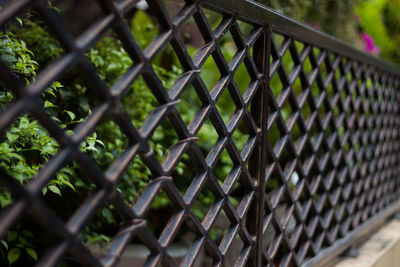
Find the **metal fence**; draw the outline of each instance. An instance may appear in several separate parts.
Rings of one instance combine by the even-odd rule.
[[[104,13],[77,38],[72,37],[55,10],[47,6],[47,1],[18,0],[10,2],[0,10],[0,25],[4,24],[28,8],[36,9],[66,52],[39,73],[38,77],[28,85],[15,79],[5,62],[0,64],[0,80],[16,94],[17,100],[0,114],[0,129],[3,134],[17,117],[29,113],[61,144],[61,149],[30,182],[22,186],[2,169],[0,184],[17,199],[0,213],[0,233],[2,237],[21,218],[29,213],[38,224],[61,240],[38,259],[37,266],[56,266],[67,254],[83,266],[114,266],[132,239],[142,243],[149,251],[145,266],[194,266],[202,253],[208,256],[210,266],[233,265],[226,258],[237,239],[242,244],[234,255],[234,266],[298,266],[319,263],[343,252],[358,237],[398,209],[400,152],[399,143],[399,68],[281,15],[251,0],[186,1],[177,14],[171,14],[160,0],[148,0],[148,11],[159,23],[158,35],[144,50],[140,48],[124,17],[136,10],[136,0],[97,1]],[[104,99],[86,120],[80,123],[73,135],[66,134],[44,109],[40,96],[44,89],[64,74],[72,65],[77,65]],[[76,210],[65,223],[40,198],[42,188],[69,160],[75,160],[89,180],[96,184],[96,189]],[[114,31],[135,64],[109,88],[100,78],[84,54],[110,29]],[[128,147],[104,172],[84,153],[79,150],[79,144],[99,126],[107,115],[111,117],[130,141]],[[78,239],[80,233],[105,202],[111,203],[121,216],[121,229],[102,254],[97,254]],[[140,128],[135,127],[120,104],[123,94],[139,76],[143,77],[159,104],[156,110],[150,113]],[[134,203],[127,203],[115,186],[129,164],[138,155],[151,172],[153,179],[138,196]],[[166,89],[151,64],[155,57],[167,45],[171,45],[184,71],[170,89]],[[149,209],[162,190],[176,209],[158,237],[147,224]],[[155,130],[167,117],[179,140],[169,148],[162,162],[154,154],[149,141]],[[193,85],[202,105],[187,126],[176,106],[188,85]],[[190,184],[183,196],[177,188],[173,173],[185,153],[195,162],[197,175],[190,177]],[[191,57],[179,30],[190,19],[194,20],[205,42]],[[178,262],[171,256],[169,249],[184,223],[194,235],[182,260]],[[195,137],[208,120],[219,137],[206,156],[199,149],[202,141]],[[202,220],[193,214],[192,207],[204,187],[213,193],[214,199]],[[217,66],[221,77],[210,91],[205,84],[201,72],[204,62],[211,57]],[[224,91],[228,91],[236,108],[228,122],[224,121],[216,105]],[[225,150],[234,164],[229,174],[221,183],[212,172]],[[242,94],[234,79],[235,73],[243,62],[250,78],[249,86]],[[221,49],[221,39],[229,33],[238,50],[228,63]],[[240,122],[244,122],[248,130],[248,141],[240,151],[233,138]],[[218,243],[210,233],[222,213],[227,227]],[[213,30],[205,13],[208,9],[223,15],[219,25]],[[241,183],[239,204],[233,204],[231,196],[237,183]],[[250,33],[243,33],[239,21],[252,26]]]

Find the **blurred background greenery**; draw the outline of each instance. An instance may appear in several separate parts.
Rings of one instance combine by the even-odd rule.
[[[365,40],[362,33],[366,33],[373,39],[375,44],[379,49],[381,57],[396,63],[400,63],[400,11],[400,0],[356,0],[352,1],[342,0],[256,0],[290,17],[307,24],[312,27],[350,43],[361,49],[369,51],[365,44]],[[378,53],[371,51],[375,54]]]

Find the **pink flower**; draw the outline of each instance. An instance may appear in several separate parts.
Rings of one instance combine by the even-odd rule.
[[[364,46],[364,50],[370,53],[378,55],[380,52],[380,51],[379,47],[375,45],[373,38],[371,36],[364,32],[363,33],[362,31],[361,36],[365,43]]]

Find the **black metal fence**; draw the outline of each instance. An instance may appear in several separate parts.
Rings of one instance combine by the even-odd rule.
[[[62,148],[29,183],[21,185],[3,169],[0,178],[1,186],[13,195],[14,202],[0,212],[0,233],[2,238],[24,214],[31,214],[37,224],[57,237],[59,241],[38,259],[37,266],[56,266],[67,254],[83,266],[114,266],[132,239],[143,244],[149,251],[145,266],[194,266],[202,254],[207,255],[209,265],[221,266],[233,264],[227,260],[234,243],[240,240],[239,250],[233,256],[235,266],[290,266],[311,265],[339,254],[370,227],[395,212],[398,207],[400,154],[399,141],[399,67],[359,51],[344,43],[291,20],[251,0],[187,1],[176,14],[171,14],[160,0],[148,0],[148,12],[157,20],[159,27],[157,35],[145,49],[141,49],[124,17],[136,11],[136,0],[98,1],[103,13],[81,34],[73,39],[54,8],[48,8],[47,1],[18,0],[10,2],[0,10],[0,24],[3,25],[26,9],[34,9],[40,14],[65,51],[61,57],[52,62],[30,84],[15,79],[6,63],[1,63],[0,80],[18,97],[14,103],[1,112],[0,129],[3,134],[20,115],[27,113],[37,119]],[[58,79],[73,65],[77,65],[104,100],[96,106],[90,116],[79,124],[72,135],[67,134],[44,110],[41,94],[52,82]],[[72,159],[83,171],[85,178],[96,184],[96,189],[81,204],[67,221],[60,219],[40,198],[43,186]],[[115,33],[134,63],[110,88],[100,79],[85,53],[111,28]],[[85,137],[91,135],[107,116],[111,117],[130,142],[126,149],[104,172],[79,148]],[[105,202],[112,204],[120,216],[121,227],[102,254],[94,253],[78,236]],[[140,129],[134,126],[120,103],[125,91],[142,76],[159,106],[148,115]],[[153,175],[152,181],[139,193],[134,203],[126,203],[116,186],[124,172],[138,155]],[[166,88],[153,68],[152,61],[166,45],[171,45],[184,71],[170,89]],[[148,225],[147,213],[161,190],[175,208],[158,237]],[[168,119],[179,140],[170,147],[161,162],[154,153],[150,141],[158,125]],[[174,172],[185,153],[196,163],[196,173],[183,195],[177,188]],[[191,85],[202,104],[187,126],[176,107],[183,93]],[[191,56],[179,31],[188,19],[193,19],[205,44]],[[179,262],[170,255],[170,248],[184,224],[193,235],[183,259]],[[206,156],[200,150],[201,142],[196,136],[208,120],[219,136]],[[212,192],[213,201],[203,219],[194,215],[192,208],[204,188]],[[210,91],[201,76],[202,66],[211,57],[221,75]],[[227,123],[217,107],[218,98],[228,90],[236,108]],[[234,165],[228,175],[220,182],[213,171],[225,150]],[[234,78],[235,72],[243,63],[250,78],[249,86],[241,93]],[[221,39],[229,34],[238,50],[228,63],[221,49]],[[246,124],[248,140],[242,149],[238,148],[234,136],[240,123]],[[218,242],[210,233],[223,213],[227,228]],[[205,13],[209,10],[221,14],[222,18],[216,29],[212,28]],[[233,203],[232,196],[240,182],[240,198],[237,204]],[[252,30],[245,34],[239,23],[251,25]]]

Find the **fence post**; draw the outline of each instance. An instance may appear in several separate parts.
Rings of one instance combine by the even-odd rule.
[[[258,127],[260,139],[259,144],[251,157],[249,164],[249,170],[256,183],[256,199],[250,212],[249,213],[248,228],[251,234],[255,236],[255,247],[251,265],[256,266],[262,266],[263,232],[264,205],[265,199],[265,183],[266,161],[267,161],[265,148],[267,140],[267,125],[268,97],[267,90],[269,90],[269,69],[271,30],[269,26],[265,26],[263,33],[256,42],[253,48],[253,58],[260,74],[260,86],[252,102],[251,109],[251,113]]]

